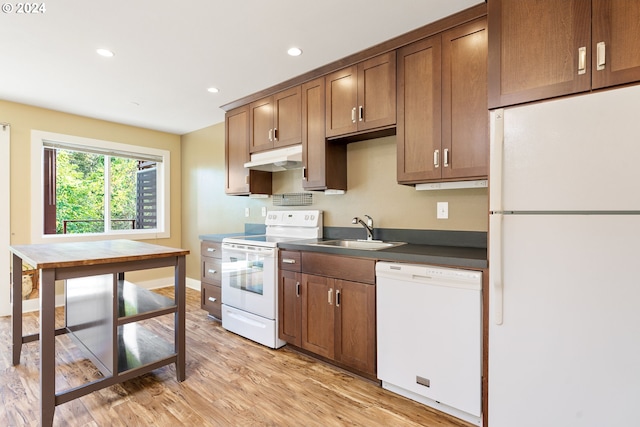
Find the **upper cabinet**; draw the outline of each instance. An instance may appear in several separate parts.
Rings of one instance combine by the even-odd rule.
[[[249,161],[249,105],[228,111],[225,116],[225,142],[226,186],[225,190],[226,194],[239,195],[260,194],[271,194],[272,185],[271,172],[253,171],[245,168],[244,164]]]
[[[518,0],[490,0],[488,4],[489,27],[491,44],[489,52],[489,107],[494,108],[591,90],[640,80],[640,17],[640,3],[636,0],[538,0],[534,2],[525,2]]]
[[[598,88],[640,81],[640,2],[636,0],[592,0],[592,53],[592,80],[592,88]]]
[[[330,138],[395,125],[396,121],[396,51],[392,51],[330,74],[325,77],[326,87],[326,137]]]
[[[301,143],[301,90],[300,85],[254,102],[250,103],[250,142],[249,149],[250,153],[268,150]]]
[[[321,77],[302,85],[302,150],[303,168],[302,185],[305,190],[325,190],[329,189],[346,190],[347,178],[346,145],[339,142],[328,141],[325,136],[325,79]]]
[[[397,142],[397,178],[399,183],[408,184],[445,180],[462,180],[476,178],[486,178],[488,171],[487,61],[487,23],[484,17],[412,44],[398,50],[398,78],[397,87],[398,109]]]

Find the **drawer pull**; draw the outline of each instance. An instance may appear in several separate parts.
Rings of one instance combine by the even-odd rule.
[[[288,264],[295,264],[296,262],[296,260],[294,259],[283,258],[282,261],[283,263]]]
[[[214,302],[214,304],[217,300],[217,298],[212,297],[208,297],[208,299],[210,302]]]
[[[596,69],[599,71],[605,69],[606,59],[606,51],[605,42],[600,42],[598,43],[597,44],[597,65]]]
[[[579,48],[578,61],[578,75],[581,75],[586,73],[586,47],[581,47]]]
[[[214,269],[209,269],[208,272],[210,274],[215,274],[217,271]]]
[[[207,252],[215,252],[215,248],[213,248],[209,247],[208,249],[207,247]]]

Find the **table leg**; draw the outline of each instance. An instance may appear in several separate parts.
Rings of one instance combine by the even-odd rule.
[[[22,259],[18,256],[14,254],[12,256],[12,267],[13,271],[12,278],[12,291],[11,295],[12,309],[12,361],[13,365],[18,365],[20,362],[22,343]]]
[[[52,425],[55,411],[55,270],[49,269],[41,271],[40,282],[40,405],[41,424],[43,427]]]
[[[186,265],[184,256],[178,256],[175,271],[175,300],[177,307],[177,311],[175,315],[175,335],[174,339],[177,355],[176,367],[177,377],[177,381],[181,382],[185,380],[186,376],[186,340],[185,336],[186,306]]]

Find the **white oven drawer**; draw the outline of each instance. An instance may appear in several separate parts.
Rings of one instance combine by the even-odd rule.
[[[279,348],[283,346],[285,342],[277,338],[277,328],[276,321],[272,319],[268,319],[222,304],[222,324],[223,328],[271,348]]]

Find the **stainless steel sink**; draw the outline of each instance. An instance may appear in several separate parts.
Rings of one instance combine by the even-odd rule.
[[[315,243],[315,245],[333,247],[338,247],[361,250],[378,250],[385,249],[406,244],[403,242],[389,242],[377,240],[362,240],[343,239],[339,240],[331,240]]]

